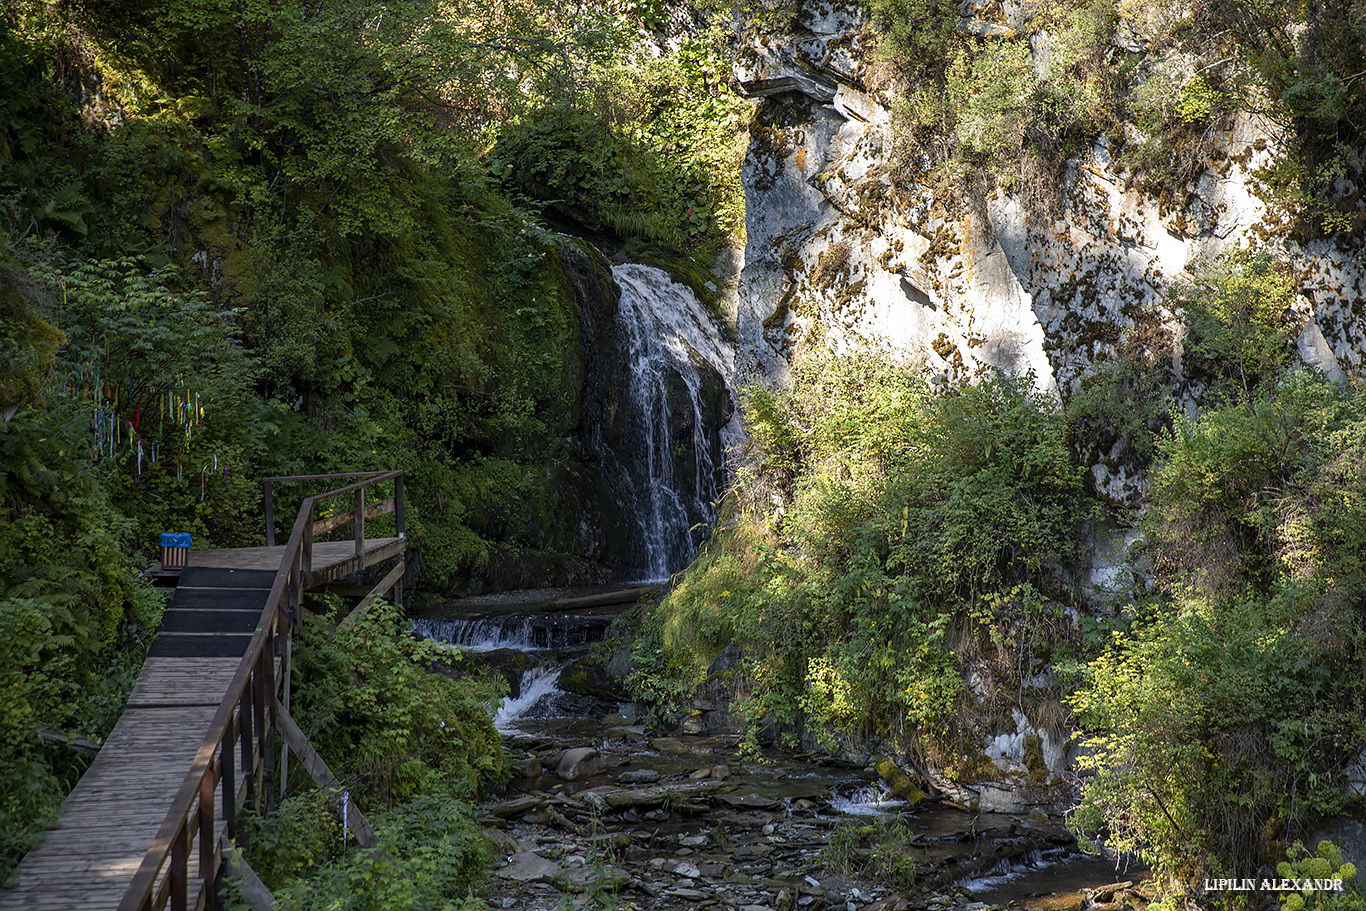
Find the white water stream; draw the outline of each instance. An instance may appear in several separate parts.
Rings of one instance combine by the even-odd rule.
[[[636,264],[615,265],[613,275],[621,289],[618,325],[629,354],[629,391],[642,436],[639,462],[631,471],[636,494],[645,580],[661,580],[686,566],[694,554],[693,527],[710,523],[719,494],[718,461],[729,440],[710,436],[719,428],[709,427],[703,397],[703,373],[707,364],[723,378],[733,405],[734,349],[688,287],[674,282],[664,270]],[[686,477],[680,477],[680,458],[690,449],[693,460]],[[674,439],[674,426],[690,427],[690,439]],[[673,414],[678,407],[691,407],[692,415]],[[678,394],[680,382],[688,401]],[[732,426],[728,435],[738,434]]]
[[[517,724],[521,719],[532,716],[533,711],[540,705],[553,703],[555,697],[562,692],[558,686],[561,669],[541,667],[528,671],[521,678],[520,694],[516,697],[505,697],[494,717],[494,726],[501,733],[505,734],[516,730]]]

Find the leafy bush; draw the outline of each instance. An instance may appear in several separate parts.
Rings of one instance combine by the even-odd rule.
[[[89,465],[84,410],[59,407],[44,411],[26,410],[0,425],[0,782],[0,875],[6,875],[35,840],[85,766],[62,746],[41,746],[34,733],[41,727],[99,739],[112,729],[141,664],[141,647],[158,624],[164,599],[138,578],[139,566],[131,556],[137,542],[138,525],[112,503],[98,473]]]
[[[441,671],[460,657],[432,641],[414,638],[399,608],[379,601],[358,621],[331,640],[328,625],[318,620],[306,623],[297,644],[295,670],[301,680],[291,712],[377,832],[378,850],[365,850],[350,844],[335,810],[296,766],[293,776],[305,789],[284,801],[272,814],[252,821],[251,862],[284,908],[422,909],[464,907],[472,886],[486,873],[492,859],[488,843],[481,837],[470,801],[488,782],[506,776],[503,749],[487,708],[499,695],[493,685],[476,679],[452,679]]]
[[[1356,607],[1366,584],[1360,555],[1366,536],[1359,496],[1366,427],[1361,394],[1340,389],[1319,377],[1303,373],[1285,376],[1267,397],[1214,410],[1196,419],[1180,419],[1160,443],[1146,522],[1167,596],[1136,617],[1131,634],[1116,635],[1107,652],[1091,664],[1087,684],[1072,699],[1094,752],[1089,762],[1098,774],[1087,784],[1074,826],[1085,835],[1105,837],[1115,848],[1139,851],[1161,874],[1179,881],[1234,874],[1249,862],[1270,863],[1284,844],[1343,806],[1342,768],[1365,744],[1366,628]]]
[[[752,724],[859,730],[908,739],[919,735],[945,746],[957,735],[954,711],[964,692],[958,654],[989,652],[1012,656],[1047,647],[1048,634],[1038,632],[1040,612],[1054,610],[1044,592],[1066,595],[1059,570],[1074,557],[1074,526],[1088,509],[1055,403],[1032,388],[1032,378],[995,375],[935,396],[920,370],[870,349],[842,356],[812,348],[794,365],[792,386],[781,396],[752,390],[746,396],[747,419],[755,430],[749,460],[727,497],[717,536],[649,619],[638,653],[637,687],[673,696],[702,681],[715,658],[732,642],[743,650],[744,709]]]
[[[1172,397],[1166,383],[1171,374],[1152,359],[1125,351],[1114,361],[1103,364],[1081,378],[1079,390],[1069,397],[1065,407],[1069,439],[1082,465],[1112,460],[1145,470],[1155,456],[1159,432],[1170,423]]]
[[[351,783],[357,798],[372,806],[391,806],[428,794],[471,796],[486,782],[504,775],[505,764],[501,743],[486,706],[500,695],[490,685],[471,680],[455,680],[429,669],[457,661],[459,656],[431,641],[413,638],[400,609],[381,601],[357,622],[329,643],[326,626],[320,622],[306,624],[300,637],[296,667],[305,686],[298,692],[296,716],[304,722],[305,732],[339,777]]]
[[[900,892],[910,892],[915,888],[918,869],[910,849],[917,837],[904,818],[897,816],[888,818],[880,817],[868,825],[850,821],[840,823],[829,831],[826,847],[822,851],[822,859],[838,873],[847,876],[869,876]]]
[[[726,63],[710,43],[695,36],[681,41],[657,57],[623,43],[610,48],[602,63],[589,69],[584,90],[569,107],[554,99],[502,129],[490,169],[516,191],[544,205],[561,220],[615,236],[636,247],[647,244],[711,259],[723,245],[743,243],[744,199],[739,173],[746,147],[747,108],[726,88],[722,73]]]
[[[487,873],[492,859],[489,843],[480,835],[471,805],[455,797],[432,795],[416,798],[372,817],[379,848],[370,851],[347,843],[338,818],[316,790],[287,799],[272,815],[253,825],[251,863],[282,909],[352,909],[356,911],[391,911],[476,908],[483,906],[472,898],[472,890]]]
[[[1193,376],[1208,375],[1214,383],[1214,396],[1224,400],[1249,402],[1266,394],[1296,356],[1295,342],[1303,323],[1291,310],[1297,288],[1290,264],[1265,253],[1237,251],[1224,258],[1198,264],[1193,282],[1172,288],[1167,297],[1187,318],[1190,332],[1184,350]]]
[[[1302,879],[1341,880],[1342,891],[1330,890],[1307,890],[1283,893],[1279,897],[1283,911],[1302,911],[1307,908],[1325,911],[1360,911],[1366,907],[1366,897],[1361,894],[1356,878],[1358,872],[1355,864],[1344,862],[1342,850],[1330,840],[1319,841],[1315,854],[1311,854],[1302,842],[1296,841],[1287,852],[1288,859],[1277,864],[1277,874],[1284,879]]]

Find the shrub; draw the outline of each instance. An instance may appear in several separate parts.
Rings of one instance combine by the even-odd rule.
[[[676,695],[701,682],[712,660],[731,642],[744,651],[744,709],[753,725],[765,719],[792,734],[802,725],[949,743],[949,722],[964,691],[958,654],[985,650],[1013,655],[1048,646],[1037,625],[1050,594],[1066,596],[1061,569],[1074,558],[1074,525],[1089,510],[1055,402],[1034,390],[1032,378],[993,374],[935,396],[920,369],[872,349],[841,356],[812,347],[794,364],[791,388],[781,396],[753,390],[746,394],[747,419],[755,429],[748,461],[722,509],[727,518],[710,545],[646,622],[647,635],[637,653],[654,692]],[[647,678],[638,672],[638,693]],[[754,478],[778,481],[756,486]]]
[[[1107,652],[1091,663],[1086,683],[1071,700],[1094,751],[1088,762],[1095,770],[1072,824],[1081,834],[1139,853],[1164,876],[1180,882],[1235,874],[1250,862],[1266,864],[1318,819],[1342,808],[1341,770],[1366,744],[1366,627],[1357,608],[1366,584],[1360,554],[1366,545],[1366,525],[1359,499],[1366,427],[1361,397],[1303,372],[1284,377],[1269,397],[1208,412],[1197,419],[1180,419],[1159,445],[1146,521],[1167,596],[1136,616],[1130,634],[1116,633]]]

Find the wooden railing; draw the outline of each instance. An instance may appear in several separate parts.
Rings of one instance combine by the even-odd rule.
[[[267,784],[274,770],[275,732],[281,719],[276,694],[276,657],[281,659],[280,678],[289,681],[292,633],[298,621],[302,594],[310,585],[313,536],[354,522],[357,556],[364,556],[366,518],[394,511],[398,537],[404,537],[403,474],[400,470],[357,474],[273,478],[265,480],[267,541],[274,544],[272,486],[282,482],[332,480],[360,477],[364,480],[303,500],[255,633],[160,829],[119,905],[119,911],[159,911],[169,905],[175,911],[190,911],[190,852],[197,837],[197,880],[201,880],[205,907],[215,905],[219,857],[215,832],[215,794],[219,792],[227,837],[238,836],[236,814],[239,800],[252,809],[268,806],[271,792]],[[317,523],[313,517],[317,502],[344,495],[353,495],[353,510]],[[366,491],[392,479],[395,495],[379,504],[365,505]]]

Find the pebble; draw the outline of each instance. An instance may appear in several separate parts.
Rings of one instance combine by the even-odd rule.
[[[707,893],[699,890],[686,888],[676,888],[664,891],[665,897],[674,897],[692,900],[702,900],[712,897]]]

